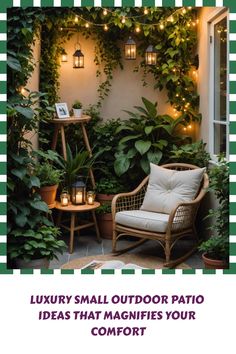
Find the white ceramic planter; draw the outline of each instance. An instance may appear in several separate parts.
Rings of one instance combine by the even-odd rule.
[[[79,118],[81,118],[83,113],[83,109],[75,109],[73,108],[74,117]]]

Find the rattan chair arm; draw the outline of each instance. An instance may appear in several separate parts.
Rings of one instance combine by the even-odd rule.
[[[130,192],[124,193],[120,193],[115,195],[112,201],[112,207],[111,205],[113,220],[115,216],[115,215],[117,211],[117,203],[123,199],[129,200],[128,199],[132,200],[132,198],[138,195],[147,184],[148,182],[149,176],[147,176],[139,185],[139,186],[132,191]],[[125,211],[125,208],[124,209]]]

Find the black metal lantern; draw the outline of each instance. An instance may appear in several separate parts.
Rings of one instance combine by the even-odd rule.
[[[80,48],[78,48],[73,55],[73,68],[84,68],[84,57],[83,53],[82,53]],[[77,47],[79,45],[78,43]]]
[[[136,44],[134,40],[130,37],[129,38],[125,44],[125,59],[130,60],[135,60],[136,58]]]
[[[147,49],[146,50],[145,55],[145,59],[146,65],[156,65],[157,63],[157,51],[154,47],[153,45],[149,45]]]
[[[67,62],[68,60],[67,54],[64,48],[63,47],[61,54],[61,62]]]
[[[71,189],[71,200],[72,204],[77,205],[82,205],[86,203],[86,187],[85,183],[81,180],[79,180],[72,184]]]

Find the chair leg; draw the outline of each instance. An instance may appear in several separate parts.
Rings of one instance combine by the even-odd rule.
[[[117,236],[117,232],[114,228],[113,230],[112,243],[112,252],[116,252],[116,246]]]
[[[166,263],[169,263],[170,259],[171,250],[170,246],[170,242],[168,240],[165,244],[165,251]]]

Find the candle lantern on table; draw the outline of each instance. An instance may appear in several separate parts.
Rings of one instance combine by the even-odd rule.
[[[93,205],[94,203],[95,198],[95,194],[94,191],[88,191],[87,194],[87,204],[89,205]]]
[[[60,196],[61,204],[63,206],[68,206],[69,204],[70,196],[67,191],[63,191],[65,192],[62,192]]]
[[[86,200],[86,187],[85,183],[81,180],[79,180],[72,184],[71,191],[71,198],[72,204],[77,205],[81,205],[85,204]]]

